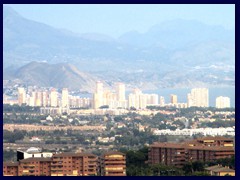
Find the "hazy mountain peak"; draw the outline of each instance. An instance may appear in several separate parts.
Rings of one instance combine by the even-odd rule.
[[[175,20],[165,21],[163,22],[155,25],[150,28],[148,32],[151,32],[156,30],[159,31],[159,29],[168,31],[183,29],[186,30],[188,28],[199,27],[203,28],[203,27],[207,26],[207,25],[199,21],[195,20],[178,19],[173,19]]]
[[[11,7],[7,5],[3,5],[3,19],[4,19],[10,16],[13,17],[20,17],[22,16],[18,13]]]
[[[4,6],[3,41],[3,62],[5,68],[12,65],[22,66],[32,61],[37,61],[29,64],[19,69],[17,74],[15,74],[15,78],[21,79],[26,82],[38,83],[43,86],[51,85],[57,87],[70,87],[74,85],[74,89],[80,87],[88,77],[88,75],[78,70],[79,69],[85,72],[93,72],[100,78],[107,80],[111,84],[112,82],[121,80],[124,82],[132,84],[146,81],[147,82],[152,82],[151,73],[156,73],[156,80],[155,85],[159,87],[169,87],[173,85],[168,82],[180,82],[186,78],[184,73],[181,80],[175,77],[180,77],[179,73],[174,77],[167,75],[165,79],[163,77],[165,73],[188,67],[182,72],[187,73],[186,77],[194,77],[199,74],[191,71],[194,66],[198,67],[205,63],[212,65],[223,63],[222,67],[234,61],[234,46],[228,46],[228,44],[233,44],[235,37],[233,31],[229,31],[220,26],[212,26],[193,20],[186,20],[178,19],[156,25],[151,28],[145,33],[140,33],[135,31],[131,31],[123,35],[118,39],[112,41],[112,38],[98,33],[77,34],[64,30],[60,30],[52,27],[45,24],[26,19],[17,13],[10,7]],[[228,84],[234,82],[222,81],[225,78],[233,79],[235,72],[231,69],[225,74],[214,69],[215,76],[219,76],[219,82],[209,81],[209,83],[224,83]],[[91,84],[87,85],[87,89],[92,89],[95,79],[90,77]],[[142,72],[135,74],[140,68],[150,72],[147,76]],[[206,74],[210,71],[204,67],[201,70],[202,75]],[[69,65],[61,62],[67,62],[76,66]],[[5,72],[12,69],[4,69]],[[47,63],[40,62],[38,61],[46,61]],[[192,78],[192,83],[196,80]]]

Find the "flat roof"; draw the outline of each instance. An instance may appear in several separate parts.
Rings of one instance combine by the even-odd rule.
[[[204,169],[207,170],[215,172],[235,172],[235,170],[231,169],[228,167],[224,167],[221,165],[213,165],[215,166],[211,166]]]
[[[149,146],[150,147],[154,147],[152,148],[156,147],[169,148],[185,148],[185,144],[180,143],[182,144],[176,143],[155,143]]]
[[[34,162],[40,161],[41,162],[45,161],[46,162],[51,161],[51,158],[35,157],[33,157],[29,158],[20,160],[20,162],[29,162],[36,161]]]
[[[96,155],[89,153],[76,153],[70,152],[66,152],[64,153],[54,154],[53,157],[78,157],[87,156],[91,156],[98,157]]]

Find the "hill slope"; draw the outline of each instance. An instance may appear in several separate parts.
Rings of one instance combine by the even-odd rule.
[[[77,68],[72,65],[64,63],[56,64],[51,64],[36,62],[32,62],[18,69],[14,72],[5,73],[4,75],[4,79],[20,79],[20,82],[26,84],[30,85],[34,85],[42,87],[51,87],[62,88],[67,87],[71,90],[78,90],[92,92],[95,86],[95,84],[98,79],[95,77],[86,73],[80,72]]]

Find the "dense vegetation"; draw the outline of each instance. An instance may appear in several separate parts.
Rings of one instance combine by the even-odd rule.
[[[12,112],[18,113],[16,112],[22,113],[26,112],[31,113],[39,113],[40,111],[40,107],[35,107],[24,105],[24,104],[20,106],[18,105],[14,105],[4,104],[3,107],[3,112],[9,112],[14,113]]]
[[[3,153],[3,160],[4,162],[9,161],[16,161],[17,160],[16,153],[16,152],[12,150],[6,151],[8,150],[4,150]]]

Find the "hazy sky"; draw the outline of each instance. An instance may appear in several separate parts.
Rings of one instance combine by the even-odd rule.
[[[223,4],[205,4],[207,5],[183,4],[178,5],[172,4],[157,4],[149,5],[151,4],[133,5],[128,4],[122,5],[90,5],[85,4],[67,5],[45,4],[47,5],[34,4],[30,5],[22,4],[11,4],[10,6],[26,18],[45,23],[54,27],[67,29],[77,33],[96,32],[106,34],[115,37],[117,37],[122,34],[129,31],[136,30],[140,32],[146,32],[151,26],[165,21],[179,18],[182,19],[193,19],[198,20],[207,24],[217,25],[221,25],[229,29],[235,28],[235,5]]]

